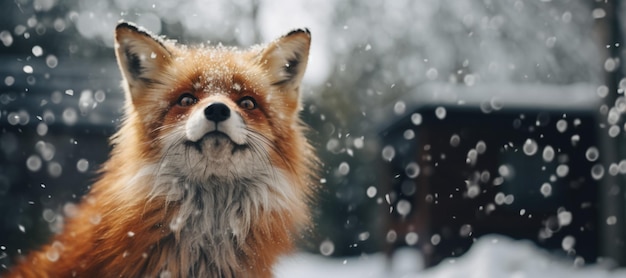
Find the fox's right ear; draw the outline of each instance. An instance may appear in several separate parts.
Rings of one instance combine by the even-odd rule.
[[[115,32],[115,46],[117,61],[133,98],[138,90],[159,82],[159,74],[172,59],[172,54],[167,48],[163,40],[153,35],[147,31],[131,23],[126,22],[122,22],[117,25]]]

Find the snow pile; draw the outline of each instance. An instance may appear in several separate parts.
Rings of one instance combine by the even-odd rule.
[[[336,278],[343,277],[356,277],[360,278],[373,277],[424,278],[498,278],[502,277],[521,278],[583,278],[592,277],[597,278],[626,277],[626,269],[611,271],[598,266],[575,267],[573,263],[550,255],[545,251],[526,241],[517,241],[501,236],[484,236],[475,243],[471,249],[462,257],[447,260],[435,267],[424,270],[421,264],[421,257],[416,251],[407,249],[398,251],[389,261],[383,254],[364,255],[358,258],[347,258],[331,259],[308,254],[299,254],[293,257],[285,258],[278,265],[275,272],[278,278],[297,277],[305,278],[312,277]]]
[[[408,277],[435,278],[443,277],[452,278],[456,277],[471,278],[502,277],[527,278],[538,278],[543,277],[557,278],[562,277],[566,278],[607,277],[626,277],[626,270],[611,272],[598,266],[574,267],[573,263],[551,256],[545,251],[538,248],[530,242],[524,241],[515,241],[502,236],[487,236],[476,242],[470,250],[462,257],[442,263],[435,268]]]

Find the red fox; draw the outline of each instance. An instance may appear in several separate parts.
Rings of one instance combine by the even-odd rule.
[[[112,154],[102,167],[100,177],[78,206],[78,214],[67,219],[63,232],[54,236],[50,243],[20,259],[4,277],[271,277],[273,265],[279,256],[292,250],[299,231],[310,223],[309,209],[318,159],[304,135],[306,127],[299,118],[300,104],[299,88],[307,63],[311,36],[307,29],[293,31],[266,45],[243,50],[224,46],[188,46],[160,37],[130,23],[120,22],[115,29],[115,52],[122,74],[126,100],[124,122],[112,139]]]

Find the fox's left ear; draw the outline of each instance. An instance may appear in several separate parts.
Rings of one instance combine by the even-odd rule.
[[[307,65],[311,38],[310,33],[308,29],[299,29],[291,32],[271,43],[265,48],[260,56],[259,64],[266,69],[273,86],[277,86],[282,91],[286,91],[290,92],[295,90],[294,96],[298,94],[299,87]]]
[[[166,46],[163,40],[153,35],[149,32],[131,23],[126,22],[122,22],[117,25],[115,32],[115,43],[117,60],[132,97],[134,99],[143,91],[142,89],[150,86],[160,81],[160,75],[167,64],[171,62],[172,55]]]

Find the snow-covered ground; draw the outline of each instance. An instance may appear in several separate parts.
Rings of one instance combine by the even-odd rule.
[[[420,254],[416,251],[408,249],[400,250],[391,260],[387,260],[383,254],[375,254],[358,257],[334,259],[308,254],[300,254],[283,259],[276,268],[275,273],[277,278],[307,278],[311,277],[334,278],[356,277],[361,278],[375,277],[406,278],[496,278],[504,277],[509,278],[620,278],[626,277],[626,269],[611,270],[595,265],[589,265],[582,267],[575,267],[573,263],[551,255],[527,241],[517,241],[501,236],[484,236],[475,243],[471,249],[463,256],[445,261],[433,268],[423,269]]]

